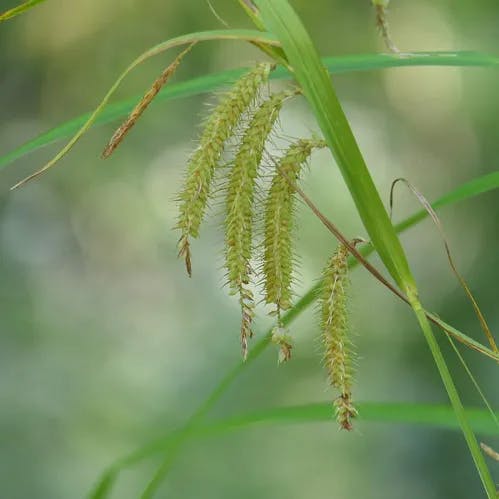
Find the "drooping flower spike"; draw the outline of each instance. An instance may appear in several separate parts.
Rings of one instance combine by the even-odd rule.
[[[242,116],[255,99],[261,86],[267,82],[270,72],[275,66],[266,62],[258,65],[235,83],[231,90],[224,95],[209,117],[199,141],[199,145],[191,157],[188,164],[188,170],[183,189],[179,196],[180,204],[177,228],[182,232],[178,244],[180,256],[184,258],[188,275],[192,276],[192,270],[190,248],[190,238],[198,237],[200,225],[205,214],[215,171],[225,147],[225,143],[232,135]]]

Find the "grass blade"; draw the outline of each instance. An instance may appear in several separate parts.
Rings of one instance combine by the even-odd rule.
[[[451,406],[442,405],[395,403],[361,403],[356,404],[359,409],[359,420],[369,422],[377,422],[419,425],[451,430],[459,430],[459,425]],[[262,410],[203,425],[194,434],[204,434],[213,431],[217,432],[263,424],[290,424],[316,422],[329,422],[334,424],[334,415],[331,403],[327,402]],[[476,408],[467,408],[466,412],[474,429],[481,434],[489,436],[499,436],[499,429],[493,417],[487,410]],[[493,415],[499,416],[499,411]]]
[[[40,3],[44,2],[46,0],[30,0],[18,6],[8,10],[0,14],[0,22],[7,20],[23,13]]]
[[[192,429],[189,435],[189,439],[211,437],[231,431],[246,429],[255,426],[261,427],[279,424],[334,423],[333,413],[331,402],[325,403],[314,403],[295,406],[265,409],[203,424]],[[460,430],[453,410],[450,406],[440,405],[396,403],[384,403],[367,402],[358,404],[360,421],[395,424],[405,424],[449,430]],[[173,455],[172,451],[178,444],[179,431],[173,431],[160,438],[153,441],[129,455],[118,461],[103,474],[90,495],[91,499],[103,499],[107,497],[110,491],[110,486],[116,479],[120,471],[154,455],[169,453],[169,458]],[[492,415],[485,410],[474,408],[467,408],[466,413],[475,431],[484,436],[499,436],[499,430]]]
[[[40,169],[19,182],[11,188],[14,189],[23,185],[27,182],[40,175],[52,167],[69,152],[79,139],[87,132],[121,83],[130,72],[146,60],[172,48],[201,41],[218,40],[240,40],[262,44],[275,45],[279,44],[273,36],[259,31],[251,30],[216,30],[212,31],[198,32],[177,37],[161,43],[151,48],[142,54],[130,64],[114,83],[101,102],[81,127],[65,146],[47,163]]]
[[[312,40],[295,12],[286,0],[257,0],[256,2],[268,30],[278,37],[294,72],[295,78],[301,87],[315,115],[318,124],[343,176],[361,219],[377,252],[388,271],[400,288],[408,294],[413,293],[415,286],[406,257],[366,165],[329,77],[324,68]]]
[[[460,398],[435,336],[418,297],[418,291],[403,249],[380,198],[332,85],[311,39],[300,19],[287,0],[254,0],[260,10],[266,27],[277,36],[294,72],[295,78],[300,85],[315,115],[317,121],[342,173],[358,212],[377,252],[388,271],[400,288],[406,294],[427,342],[465,438],[486,492],[489,499],[496,498],[496,489],[483,455],[467,418]]]
[[[419,323],[432,354],[458,421],[479,475],[488,498],[493,499],[497,499],[496,487],[482,453],[477,440],[467,416],[452,377],[426,315],[421,305],[415,300],[412,305],[418,319]]]
[[[362,54],[358,55],[323,58],[323,63],[331,74],[338,74],[356,71],[366,71],[390,68],[416,66],[494,67],[499,65],[499,58],[491,55],[475,52],[418,52],[407,54],[396,55],[390,54]],[[242,68],[224,71],[192,79],[185,82],[169,85],[158,94],[155,101],[164,101],[188,97],[210,92],[234,81],[246,72],[249,68]],[[90,117],[92,113],[87,113],[66,122],[42,134],[0,157],[0,168],[4,167],[27,154],[75,133],[81,128]],[[140,100],[143,95],[138,95],[131,98],[114,103],[106,106],[92,124],[92,127],[112,122],[129,114]],[[282,66],[271,74],[271,79],[287,79],[291,77],[290,73]]]

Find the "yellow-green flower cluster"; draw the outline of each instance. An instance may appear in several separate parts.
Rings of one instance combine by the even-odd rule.
[[[325,141],[318,139],[300,139],[289,147],[276,165],[276,169],[266,201],[264,217],[264,244],[263,267],[265,300],[267,304],[274,304],[276,308],[275,312],[280,323],[280,312],[290,308],[292,304],[293,256],[293,232],[294,222],[293,215],[295,198],[296,194],[294,184],[299,177],[303,166],[309,158],[313,150],[317,148],[325,147]]]
[[[191,275],[191,263],[189,239],[198,237],[200,225],[206,210],[215,171],[225,147],[225,143],[232,135],[242,116],[255,99],[261,86],[266,82],[274,65],[263,63],[258,65],[235,83],[231,90],[224,95],[207,120],[204,130],[200,138],[198,147],[190,159],[188,166],[188,171],[183,190],[179,195],[180,207],[177,226],[181,231],[179,243],[179,255],[185,259],[187,271]]]
[[[251,278],[250,262],[252,255],[253,228],[254,218],[254,200],[257,177],[266,142],[279,115],[284,99],[293,93],[287,92],[283,92],[273,95],[262,103],[256,111],[245,130],[233,163],[230,173],[226,191],[225,242],[225,266],[227,270],[228,284],[232,293],[238,293],[242,312],[241,333],[242,355],[246,359],[248,338],[252,336],[251,324],[254,313],[254,301],[252,291],[248,288]]]
[[[347,305],[349,280],[347,259],[349,251],[347,247],[340,244],[323,271],[322,289],[320,295],[320,324],[324,346],[324,361],[328,374],[330,384],[341,393],[334,403],[336,410],[336,416],[341,429],[352,430],[352,419],[356,417],[357,412],[352,402],[352,394],[353,356],[351,340],[349,338],[349,326]]]
[[[266,145],[286,99],[300,93],[299,89],[285,91],[260,99],[260,105],[252,105],[261,86],[267,81],[273,65],[261,64],[241,78],[218,104],[208,119],[198,147],[190,159],[186,181],[180,196],[180,211],[177,227],[181,230],[179,253],[185,260],[187,271],[191,276],[190,238],[197,237],[211,191],[216,169],[229,139],[235,137],[235,152],[233,160],[228,162],[228,171],[221,191],[224,196],[224,251],[227,282],[231,294],[237,294],[241,311],[241,325],[240,336],[244,359],[248,353],[248,341],[252,335],[255,301],[252,286],[255,277],[262,279],[265,303],[275,305],[271,314],[277,316],[277,323],[272,334],[272,341],[279,346],[279,362],[290,359],[292,348],[291,341],[280,314],[292,307],[294,203],[297,194],[296,183],[313,149],[326,147],[325,141],[317,138],[301,139],[291,144],[280,159],[273,162],[274,170],[270,185],[264,189],[263,224],[263,238],[255,248],[255,231],[257,203],[256,192],[259,178],[263,180],[261,165]],[[252,267],[256,249],[261,265],[256,271]],[[348,391],[342,390],[342,396],[348,395]],[[266,187],[266,183],[262,182],[260,187]]]

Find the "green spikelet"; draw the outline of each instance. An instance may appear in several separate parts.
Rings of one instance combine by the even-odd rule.
[[[335,402],[337,420],[341,429],[352,430],[352,420],[358,413],[353,405],[351,392],[353,371],[352,360],[352,346],[348,334],[347,288],[349,284],[347,259],[348,253],[346,246],[340,244],[338,248],[329,261],[323,272],[323,279],[320,300],[321,328],[325,350],[324,360],[328,373],[330,384],[341,393]]]
[[[189,239],[198,237],[199,228],[205,212],[216,167],[224,150],[225,143],[231,136],[242,115],[246,111],[257,95],[259,89],[268,79],[269,74],[274,65],[266,63],[258,65],[236,82],[230,91],[225,94],[209,117],[199,141],[199,145],[189,161],[187,175],[183,189],[179,196],[180,206],[177,228],[181,230],[181,235],[179,241],[179,256],[184,258],[189,276],[191,275],[191,263]]]
[[[250,261],[252,254],[253,210],[255,186],[259,168],[267,139],[278,117],[284,99],[296,92],[283,92],[273,95],[262,103],[253,116],[246,128],[233,163],[226,191],[225,244],[225,264],[227,271],[228,284],[232,293],[239,293],[239,299],[242,313],[241,332],[242,358],[246,358],[248,350],[248,340],[252,335],[251,324],[254,312],[254,301],[252,292],[248,288],[251,274]]]
[[[302,167],[306,162],[315,148],[326,147],[325,141],[317,139],[300,139],[289,147],[276,166],[276,172],[272,180],[266,202],[264,217],[264,238],[263,271],[265,300],[267,304],[274,304],[276,308],[273,312],[277,317],[278,326],[274,335],[274,342],[281,346],[281,358],[286,361],[289,357],[291,348],[281,321],[281,312],[292,307],[293,247],[292,243],[293,229],[293,217],[295,194],[293,183],[299,178]]]

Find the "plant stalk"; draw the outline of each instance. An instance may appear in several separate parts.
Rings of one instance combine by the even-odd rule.
[[[466,416],[464,408],[451,375],[432,329],[421,304],[417,296],[413,295],[408,297],[410,302],[429,347],[453,408],[466,441],[483,485],[489,499],[497,499],[497,493],[495,485],[475,435]]]

